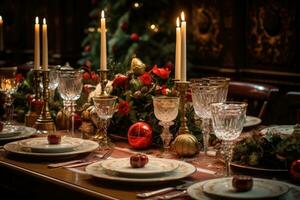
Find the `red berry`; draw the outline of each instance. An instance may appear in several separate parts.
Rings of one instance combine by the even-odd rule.
[[[90,79],[90,74],[87,72],[86,71],[83,75],[83,79],[87,80]]]
[[[132,33],[130,37],[133,42],[135,42],[139,41],[139,35],[136,33]]]

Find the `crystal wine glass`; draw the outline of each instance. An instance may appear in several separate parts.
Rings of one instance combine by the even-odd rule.
[[[208,146],[209,142],[210,126],[211,113],[210,104],[213,103],[223,102],[226,101],[229,83],[229,79],[224,77],[208,77],[204,78],[196,79],[191,80],[191,85],[192,101],[195,112],[197,116],[201,118],[201,127],[203,135],[203,146],[204,154],[207,155]]]
[[[2,67],[4,68],[0,68],[0,92],[1,92],[5,94],[5,100],[4,105],[6,116],[6,120],[4,124],[4,127],[5,131],[14,131],[17,129],[16,128],[13,124],[13,117],[14,107],[13,103],[14,99],[13,94],[17,91],[19,84],[19,83],[16,79],[16,77],[17,67]]]
[[[154,113],[157,119],[160,120],[159,125],[163,126],[163,130],[160,136],[162,140],[163,144],[164,151],[162,155],[160,156],[164,157],[168,157],[169,153],[170,143],[173,137],[169,130],[169,127],[174,124],[173,120],[177,117],[178,113],[179,101],[179,97],[158,96],[157,97],[153,97]]]
[[[93,138],[95,141],[99,142],[101,148],[109,147],[110,146],[110,142],[107,135],[107,130],[109,123],[110,118],[112,118],[116,108],[116,104],[117,96],[98,96],[92,98],[94,103],[94,104],[97,114],[100,119],[98,123],[98,128],[97,132]]]
[[[83,86],[82,79],[82,74],[81,70],[69,69],[65,69],[67,70],[60,70],[59,73],[59,81],[58,90],[61,97],[64,101],[64,109],[68,111],[70,107],[71,119],[72,123],[71,128],[71,132],[74,137],[74,116],[75,112],[76,100],[80,98]]]
[[[230,176],[230,163],[232,156],[233,143],[240,135],[242,131],[244,123],[246,116],[247,103],[243,102],[228,101],[228,102],[219,103],[215,103],[211,104],[212,122],[215,134],[219,139],[223,140],[225,167],[225,171],[224,175]]]

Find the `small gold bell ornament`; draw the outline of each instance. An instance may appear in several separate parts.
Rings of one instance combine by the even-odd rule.
[[[172,144],[172,146],[175,151],[178,155],[180,157],[191,157],[199,153],[199,144],[197,139],[194,135],[190,134],[179,134],[175,139]]]

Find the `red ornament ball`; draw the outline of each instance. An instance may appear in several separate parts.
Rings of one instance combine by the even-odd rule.
[[[127,136],[128,136],[128,141],[131,146],[136,149],[145,149],[149,147],[151,145],[152,141],[152,128],[148,123],[144,122],[138,122],[130,126]]]
[[[135,42],[139,41],[139,35],[136,33],[132,33],[130,37],[133,42]]]

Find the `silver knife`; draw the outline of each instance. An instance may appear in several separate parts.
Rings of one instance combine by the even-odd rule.
[[[146,198],[157,195],[162,194],[175,190],[184,190],[191,185],[195,183],[193,182],[188,182],[184,183],[184,184],[173,187],[169,187],[153,191],[149,192],[142,193],[138,193],[136,196],[140,198]]]

